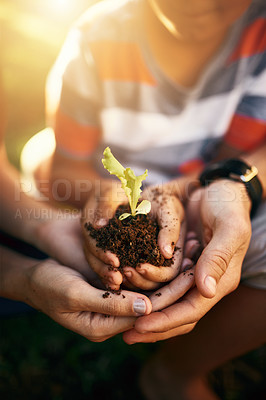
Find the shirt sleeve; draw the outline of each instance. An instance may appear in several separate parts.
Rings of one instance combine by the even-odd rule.
[[[252,66],[252,72],[246,81],[244,93],[237,107],[225,136],[225,142],[231,146],[245,152],[254,150],[262,144],[266,139],[266,70],[265,66],[266,54],[266,16],[265,5],[261,2],[262,8],[256,9],[259,5],[254,4],[255,10],[258,16],[246,27],[238,44],[231,56],[229,61],[232,63],[241,61],[242,68],[246,68],[248,65]]]
[[[260,146],[266,139],[266,70],[264,69],[259,75],[254,77],[250,83],[250,87],[245,94],[238,105],[225,136],[225,142],[231,146],[245,152],[254,150]]]

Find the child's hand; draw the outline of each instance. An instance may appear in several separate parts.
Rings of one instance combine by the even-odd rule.
[[[103,227],[113,215],[118,205],[127,201],[126,197],[123,197],[120,187],[116,182],[108,181],[102,184],[101,197],[92,196],[87,203],[82,220],[83,230],[85,237],[85,251],[86,257],[91,266],[94,270],[101,278],[104,284],[114,290],[118,290],[121,283],[130,288],[140,288],[144,290],[153,290],[157,288],[160,282],[170,281],[178,274],[182,259],[182,252],[185,234],[185,225],[181,224],[184,215],[183,206],[176,196],[170,194],[170,192],[157,187],[144,191],[142,198],[149,199],[152,203],[152,215],[157,221],[161,229],[158,238],[158,244],[163,255],[169,259],[174,255],[174,263],[169,267],[160,267],[149,264],[142,264],[136,268],[124,267],[124,278],[120,272],[115,269],[119,267],[119,261],[117,256],[108,251],[105,252],[96,246],[96,241],[88,235],[88,233],[84,227],[84,222],[90,222],[96,227]],[[175,247],[178,249],[174,252]]]
[[[187,220],[188,226],[193,225],[202,244],[203,250],[198,258],[200,247],[195,238],[193,246],[191,246],[192,240],[186,244],[185,257],[195,258],[195,270],[185,274],[180,274],[177,278],[160,290],[161,295],[159,297],[154,294],[150,298],[153,305],[153,313],[149,316],[140,318],[136,321],[134,329],[124,334],[124,339],[127,343],[146,342],[153,342],[190,332],[207,312],[224,297],[236,289],[240,280],[242,264],[248,248],[251,235],[250,208],[251,206],[250,199],[242,183],[225,180],[217,180],[208,187],[200,189],[192,194],[187,207]],[[190,290],[189,289],[195,282],[195,286]],[[193,248],[198,254],[193,254]],[[162,309],[164,312],[155,312]]]
[[[170,281],[176,277],[179,272],[183,256],[183,248],[186,231],[186,227],[183,221],[184,215],[184,210],[181,202],[175,195],[171,194],[170,188],[156,186],[146,189],[143,193],[142,198],[150,201],[152,206],[151,213],[152,217],[158,222],[160,229],[158,237],[158,244],[161,252],[166,259],[170,259],[173,257],[173,263],[170,267],[160,266],[156,266],[146,263],[133,268],[128,267],[124,268],[124,273],[129,283],[134,286],[146,290],[156,289],[160,283]]]
[[[159,267],[148,264],[142,264],[136,268],[124,267],[124,277],[120,272],[115,269],[119,267],[119,261],[117,256],[108,251],[104,251],[96,246],[96,241],[88,233],[84,226],[85,222],[91,222],[95,228],[104,226],[113,215],[119,204],[127,202],[119,185],[113,181],[102,182],[101,189],[101,196],[91,196],[84,210],[82,222],[85,239],[85,252],[87,260],[96,273],[98,274],[105,285],[113,290],[118,290],[123,282],[126,287],[133,288],[140,288],[144,290],[153,290],[157,288],[160,282],[165,282],[171,280],[178,274],[182,259],[182,254],[185,232],[185,225],[181,224],[184,216],[183,206],[176,196],[158,187],[145,190],[142,197],[148,199],[152,202],[152,207],[151,214],[157,221],[161,229],[158,238],[158,244],[164,257],[169,259],[174,255],[174,263],[169,267]],[[175,247],[178,249],[174,252]]]

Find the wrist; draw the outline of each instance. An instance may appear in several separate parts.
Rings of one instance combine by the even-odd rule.
[[[249,216],[252,206],[252,201],[246,190],[244,184],[240,182],[232,181],[225,179],[218,179],[220,180],[214,181],[207,186],[203,187],[205,194],[209,200],[218,200],[224,203],[228,203],[233,201],[243,205],[244,209],[246,210]]]
[[[260,181],[257,176],[258,172],[257,168],[246,163],[240,159],[225,159],[225,160],[218,162],[212,164],[206,167],[199,177],[200,182],[202,186],[207,186],[211,183],[217,180],[225,179],[231,182],[237,182],[242,184],[251,200],[251,208],[250,213],[252,218],[254,215],[261,201],[262,197],[262,186]]]
[[[198,178],[198,174],[199,172],[198,171],[192,174],[181,176],[170,182],[168,183],[171,187],[171,193],[172,193],[179,198],[179,199],[183,204],[185,206],[187,202],[190,198],[193,192],[199,188],[200,187],[200,183]]]
[[[8,298],[13,300],[22,301],[29,304],[29,295],[28,297],[29,289],[29,272],[36,263],[36,260],[28,257],[23,256],[8,249],[3,247],[1,250],[2,257],[1,268],[1,276],[0,295],[3,297]]]
[[[48,223],[57,218],[58,212],[63,212],[62,210],[58,210],[48,205],[38,201],[36,201],[32,207],[25,210],[26,214],[24,219],[26,219],[22,225],[23,226],[22,239],[28,243],[36,247],[41,249],[39,245],[40,245],[39,234],[42,228],[42,226]]]

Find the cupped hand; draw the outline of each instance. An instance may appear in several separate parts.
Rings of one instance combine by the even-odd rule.
[[[38,225],[36,232],[35,245],[49,256],[55,259],[62,264],[75,269],[91,281],[97,277],[89,266],[84,254],[82,232],[80,224],[80,214],[75,212],[65,210],[55,210],[52,218],[45,221]]]
[[[127,343],[146,342],[152,342],[165,339],[186,333],[192,330],[198,321],[222,298],[237,288],[240,280],[242,262],[247,251],[251,235],[250,210],[250,201],[243,184],[222,180],[213,183],[208,188],[202,189],[194,193],[189,202],[187,210],[189,228],[197,231],[203,246],[203,250],[195,266],[194,276],[196,286],[190,289],[190,282],[192,275],[180,275],[172,282],[160,290],[161,296],[154,294],[151,298],[153,306],[153,311],[149,316],[141,317],[136,321],[134,329],[124,333],[124,339]],[[183,294],[187,287],[188,292]]]
[[[151,310],[151,304],[149,299],[144,295],[127,291],[122,291],[119,295],[97,289],[87,283],[83,276],[73,269],[60,265],[56,261],[48,259],[28,269],[27,274],[27,283],[24,289],[25,299],[22,299],[33,307],[43,312],[63,326],[83,336],[92,341],[99,342],[107,339],[117,334],[133,327],[136,317],[143,314],[148,314]]]
[[[127,203],[127,198],[118,182],[111,180],[102,180],[97,191],[90,196],[82,212],[81,222],[83,235],[84,249],[86,258],[92,268],[104,284],[112,290],[119,290],[123,277],[118,268],[120,264],[117,256],[109,251],[105,251],[97,246],[95,239],[91,237],[85,226],[87,224],[91,224],[94,228],[99,229],[107,224],[109,220],[113,217],[117,208],[120,204]]]
[[[144,290],[153,290],[157,288],[161,282],[165,282],[173,279],[178,273],[182,259],[182,252],[185,234],[185,224],[182,224],[184,213],[182,204],[176,196],[171,194],[170,190],[159,186],[146,189],[143,193],[142,198],[150,200],[152,205],[151,214],[154,219],[156,219],[160,227],[160,231],[158,237],[158,244],[162,253],[165,258],[169,259],[173,257],[173,263],[170,267],[156,266],[147,263],[140,265],[135,268],[127,267],[123,267],[123,276],[117,269],[119,266],[119,259],[108,251],[105,252],[96,246],[96,242],[88,233],[84,227],[85,245],[85,251],[86,257],[92,267],[106,285],[112,289],[117,290],[122,283],[126,286],[132,289],[140,288]],[[85,208],[82,220],[82,226],[86,222],[90,222],[96,227],[103,227],[113,215],[118,205],[127,202],[126,197],[121,196],[121,186],[108,181],[102,189],[103,194],[101,199],[94,196],[90,198]]]
[[[131,284],[144,290],[154,290],[163,282],[171,281],[179,272],[183,256],[183,250],[186,231],[186,225],[183,221],[184,217],[184,210],[181,202],[173,191],[171,191],[171,187],[168,183],[167,185],[156,186],[150,187],[144,190],[142,195],[142,199],[148,199],[151,203],[151,215],[157,222],[160,228],[158,236],[158,245],[163,256],[167,259],[173,258],[173,263],[169,266],[155,266],[147,263],[137,266],[136,269],[128,267],[124,268],[127,279]]]

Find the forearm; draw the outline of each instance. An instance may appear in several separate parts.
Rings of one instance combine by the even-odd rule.
[[[0,225],[0,229],[16,237],[26,241],[34,245],[36,238],[36,231],[39,225],[45,220],[51,219],[55,218],[56,210],[47,203],[33,199],[23,192],[23,188],[21,186],[21,180],[19,172],[13,168],[3,156],[1,159],[1,166],[0,175],[1,185],[0,208],[1,212]]]
[[[258,176],[262,185],[263,191],[263,199],[266,199],[266,144],[265,144],[258,149],[257,149],[249,153],[242,153],[241,155],[239,151],[233,152],[231,148],[227,155],[227,153],[223,151],[223,157],[219,157],[218,160],[219,161],[226,158],[239,158],[245,161],[250,165],[255,165],[259,172]],[[171,191],[178,196],[183,203],[186,203],[195,188],[199,187],[199,182],[198,178],[203,169],[197,169],[194,173],[176,178],[176,179],[170,182]]]
[[[1,277],[0,282],[0,296],[15,300],[27,302],[27,290],[29,283],[28,272],[37,262],[35,259],[29,258],[21,255],[6,248],[1,246],[0,249],[0,273]]]

